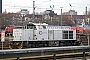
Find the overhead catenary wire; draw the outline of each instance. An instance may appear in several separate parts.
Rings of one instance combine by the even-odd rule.
[[[53,10],[56,11],[60,10],[61,3],[60,5],[61,2],[57,2],[57,5],[56,3],[55,5],[56,1],[55,3],[53,0],[45,0],[47,1],[43,0],[38,0],[40,1],[36,0],[35,0],[36,2],[35,7],[36,5],[36,9],[44,10],[49,9],[50,9],[50,5],[52,5],[48,3],[52,3],[54,6]],[[3,5],[4,8],[7,9],[19,9],[23,8],[28,9],[32,9],[33,7],[32,6],[32,2],[31,4],[27,3],[29,4],[25,3],[20,2],[22,3],[17,2],[19,3],[17,3],[13,2],[15,3],[11,2],[5,2]],[[74,6],[72,8],[76,10],[76,11],[80,11],[80,9],[75,9],[78,8],[83,8],[83,12],[84,10],[85,7],[83,6],[80,7],[79,5],[85,4],[83,5],[88,5],[90,3],[86,3],[78,2],[80,3],[76,2],[78,3],[74,2],[76,3],[70,3]],[[64,6],[63,11],[69,11],[70,10],[69,3],[65,2],[66,3],[62,3],[62,6]],[[32,1],[34,0],[30,0]],[[44,4],[43,5],[43,3],[44,3]],[[77,5],[79,6],[76,6]]]

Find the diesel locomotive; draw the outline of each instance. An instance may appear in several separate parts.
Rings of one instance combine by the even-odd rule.
[[[13,29],[13,40],[9,41],[9,47],[10,49],[14,49],[19,48],[17,49],[28,48],[32,48],[47,47],[53,47],[68,46],[73,46],[80,45],[80,43],[81,42],[77,41],[76,31],[75,30],[71,30],[71,29],[64,27],[66,28],[61,28],[57,29],[53,28],[55,29],[49,27],[49,25],[45,23],[29,23],[27,24],[21,28],[19,29]]]

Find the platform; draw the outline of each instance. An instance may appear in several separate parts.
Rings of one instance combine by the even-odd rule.
[[[90,52],[90,46],[69,46],[65,47],[46,47],[42,48],[44,47],[40,48],[34,48],[24,49],[20,49],[6,50],[0,50],[0,59],[7,58],[14,58],[21,57],[34,56],[41,56],[48,55],[59,54],[66,53],[79,52]]]

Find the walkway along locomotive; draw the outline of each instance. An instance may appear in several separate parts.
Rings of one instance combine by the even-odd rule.
[[[79,45],[79,43],[76,39],[76,31],[75,30],[65,29],[51,29],[47,28],[48,26],[48,24],[44,23],[30,23],[26,24],[22,29],[13,29],[13,40],[10,41],[9,44],[10,49],[15,48],[20,48],[18,49],[25,48],[31,48],[46,47],[52,47],[55,46],[53,47],[66,46],[72,46]]]

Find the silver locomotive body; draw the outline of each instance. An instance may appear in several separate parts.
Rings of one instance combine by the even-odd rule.
[[[25,26],[23,27],[25,28],[19,29],[13,29],[13,39],[10,43],[11,48],[34,48],[35,47],[36,48],[41,47],[45,47],[58,46],[58,47],[61,46],[70,46],[74,45],[74,46],[79,44],[77,44],[76,35],[76,31],[75,30],[65,29],[51,29],[47,28],[48,26],[48,24],[42,23],[43,24],[39,24],[33,23],[35,24],[30,23]]]

